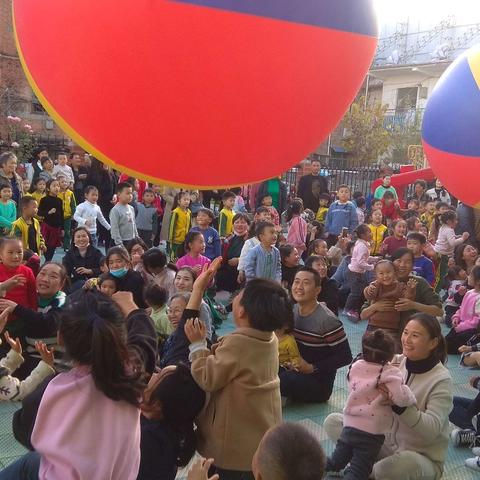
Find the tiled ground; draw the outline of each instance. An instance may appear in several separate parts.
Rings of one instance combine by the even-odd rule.
[[[334,393],[328,403],[311,405],[288,405],[284,411],[284,420],[300,422],[317,435],[327,453],[331,452],[333,445],[326,437],[322,427],[323,421],[329,413],[342,410],[347,395],[346,384],[346,367],[338,372]],[[22,455],[26,451],[15,440],[11,432],[11,420],[13,412],[18,408],[18,403],[0,403],[0,469]],[[480,478],[480,474],[474,472],[464,466],[464,460],[470,456],[467,448],[456,448],[449,446],[448,455],[445,469],[444,480],[471,480]],[[468,380],[472,372],[458,366],[459,358],[451,356],[448,363],[454,382],[455,394],[470,397],[474,397],[475,391],[468,384]],[[358,353],[361,337],[366,324],[353,325],[345,319],[344,323],[354,354]],[[229,320],[222,328],[220,334],[226,334],[234,328]],[[184,474],[179,474],[178,478],[185,478]]]

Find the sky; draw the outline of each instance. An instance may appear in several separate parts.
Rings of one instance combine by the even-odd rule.
[[[374,0],[375,5],[379,19],[380,28],[386,24],[393,24],[404,21],[408,18],[411,21],[429,21],[436,23],[449,15],[454,15],[458,24],[464,24],[480,22],[480,0]]]

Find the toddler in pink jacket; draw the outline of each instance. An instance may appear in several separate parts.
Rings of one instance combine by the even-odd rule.
[[[400,370],[389,363],[393,358],[395,350],[395,342],[393,336],[382,330],[375,330],[364,334],[362,341],[362,354],[350,365],[347,377],[349,389],[349,395],[343,413],[343,429],[332,456],[327,459],[327,471],[339,471],[350,462],[349,466],[344,473],[344,479],[351,480],[367,480],[371,472],[379,452],[385,440],[384,432],[390,430],[393,420],[392,404],[397,407],[406,407],[416,403],[415,396],[404,382],[403,376]],[[388,390],[388,402],[384,397]]]

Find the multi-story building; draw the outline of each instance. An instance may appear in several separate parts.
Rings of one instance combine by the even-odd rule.
[[[435,19],[435,11],[427,18],[408,17],[398,22],[382,25],[376,55],[358,96],[365,96],[368,104],[379,103],[387,107],[385,127],[411,136],[413,141],[420,138],[421,121],[427,101],[436,83],[454,59],[480,40],[480,11],[468,12],[468,16],[454,16],[456,3],[452,2],[452,14]],[[340,159],[349,156],[342,147],[342,138],[345,133],[342,121],[329,138],[319,147],[315,153],[325,158]],[[395,161],[407,160],[408,154],[406,147],[404,151],[389,152]]]

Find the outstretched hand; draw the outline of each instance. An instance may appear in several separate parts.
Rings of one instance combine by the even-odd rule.
[[[10,345],[12,349],[20,355],[22,354],[22,348],[21,343],[19,338],[14,339],[10,337],[10,336],[7,330],[4,335],[6,340]]]
[[[208,472],[210,468],[214,461],[213,459],[201,459],[196,462],[192,467],[187,476],[187,480],[219,480],[219,475],[215,474],[211,477],[208,476]]]
[[[206,289],[218,271],[223,261],[222,257],[217,257],[207,266],[206,264],[203,268],[202,271],[195,281],[193,288],[196,289],[201,289],[202,291],[206,290]]]
[[[0,291],[2,292],[6,292],[18,286],[23,286],[27,283],[25,282],[27,281],[25,276],[21,274],[19,274],[11,277],[0,284]]]
[[[35,348],[40,355],[42,360],[46,363],[52,367],[54,366],[54,349],[53,347],[49,350],[44,342],[38,341],[36,342],[35,343]]]

